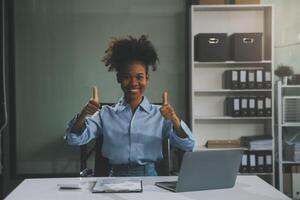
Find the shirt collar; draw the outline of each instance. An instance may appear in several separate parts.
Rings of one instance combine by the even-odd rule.
[[[116,112],[120,112],[124,110],[125,108],[129,108],[131,106],[126,102],[124,97],[121,97],[116,105],[115,110]],[[146,96],[143,96],[143,99],[139,106],[146,112],[149,114],[151,109],[151,105],[149,101]]]

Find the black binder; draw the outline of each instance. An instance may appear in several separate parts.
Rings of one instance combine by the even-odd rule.
[[[254,89],[255,87],[256,78],[256,74],[255,70],[247,70],[247,88],[250,89]]]
[[[224,72],[223,77],[223,84],[225,89],[239,89],[239,70],[228,70]]]
[[[240,70],[239,73],[240,74],[239,79],[239,88],[242,89],[246,89],[247,87],[247,71],[245,70]]]
[[[248,97],[240,97],[240,115],[244,117],[249,115],[248,102]]]
[[[228,115],[234,117],[239,117],[240,115],[240,98],[238,97],[227,97],[225,101],[225,115]]]
[[[255,75],[256,81],[256,88],[259,89],[263,89],[264,84],[263,81],[263,70],[256,70],[256,77]]]
[[[256,172],[256,156],[255,152],[251,151],[250,153],[249,151],[249,172]]]
[[[256,170],[258,173],[262,173],[264,172],[265,164],[265,152],[267,151],[257,151],[256,154],[256,162],[257,166]]]
[[[256,97],[248,97],[248,109],[249,107],[248,112],[249,116],[256,116]]]
[[[265,102],[264,103],[265,107],[264,111],[266,112],[264,112],[265,116],[271,116],[272,114],[272,109],[271,98],[269,97],[265,97]]]
[[[240,173],[247,173],[248,171],[248,152],[247,154],[246,150],[242,156],[242,158],[240,166],[240,171],[239,169]]]
[[[256,116],[264,116],[265,111],[264,109],[265,105],[264,104],[265,100],[264,97],[257,97],[256,100]]]
[[[272,87],[271,78],[271,71],[264,71],[264,88],[269,89],[273,88]]]
[[[265,156],[265,170],[263,171],[268,172],[272,172],[272,152],[270,151],[268,151]]]

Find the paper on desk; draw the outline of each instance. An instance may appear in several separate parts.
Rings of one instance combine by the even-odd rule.
[[[123,178],[98,178],[92,192],[142,192],[142,180],[139,178],[127,178],[121,177]]]

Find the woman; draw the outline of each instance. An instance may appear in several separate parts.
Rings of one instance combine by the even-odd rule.
[[[169,138],[171,144],[185,151],[192,151],[194,144],[194,140],[191,131],[183,121],[179,118],[167,99],[167,92],[163,92],[162,104],[161,106],[150,104],[147,98],[143,94],[149,82],[149,66],[155,71],[158,58],[155,49],[146,36],[143,35],[139,38],[134,38],[130,36],[126,38],[116,39],[112,40],[103,59],[105,65],[109,67],[109,71],[117,71],[116,76],[117,80],[120,84],[124,94],[116,104],[112,106],[104,106],[99,110],[98,92],[96,87],[93,88],[93,96],[78,115],[74,119],[69,122],[65,137],[68,143],[72,145],[82,145],[101,135],[103,136],[102,155],[108,159],[111,167],[110,176],[153,176],[157,175],[154,163],[162,158],[162,142],[164,138]]]

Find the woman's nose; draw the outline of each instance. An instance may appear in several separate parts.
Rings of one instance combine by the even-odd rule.
[[[132,77],[130,80],[130,84],[132,85],[136,85],[137,83],[137,81],[135,77]]]

